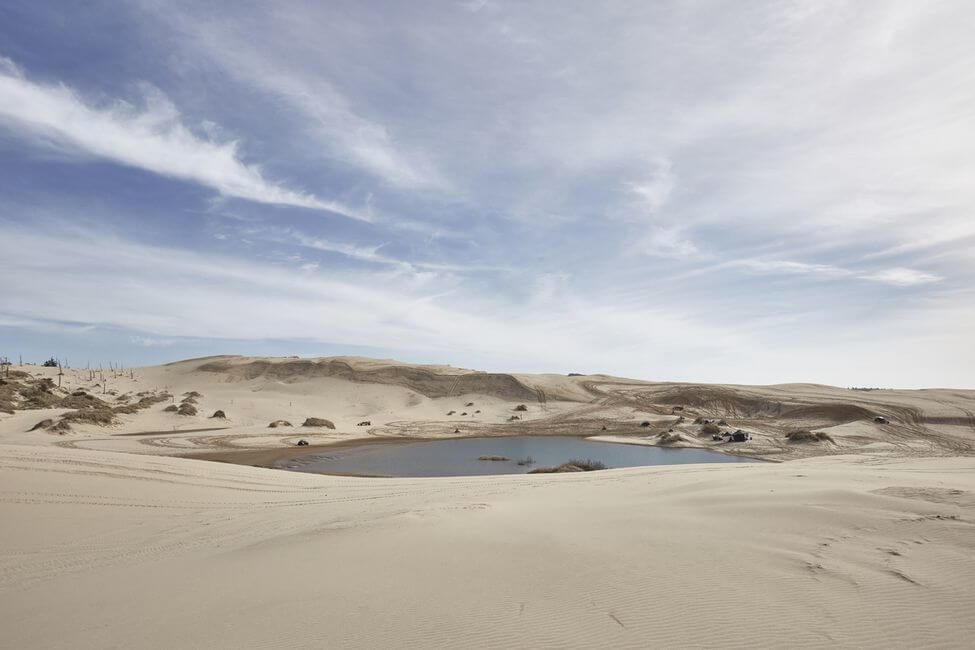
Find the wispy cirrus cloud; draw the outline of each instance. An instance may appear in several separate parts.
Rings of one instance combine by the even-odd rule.
[[[659,212],[669,199],[677,183],[677,178],[671,161],[664,159],[654,161],[653,169],[646,179],[639,182],[632,182],[627,184],[627,189],[641,200],[643,210],[649,215],[653,215]]]
[[[356,219],[368,219],[365,215],[338,202],[322,199],[312,194],[293,190],[265,178],[259,166],[241,161],[238,141],[219,142],[195,133],[184,123],[178,110],[160,90],[147,85],[142,86],[144,106],[140,108],[119,99],[99,106],[86,102],[67,85],[38,83],[30,80],[10,59],[0,58],[0,124],[18,137],[52,143],[65,150],[209,187],[226,196],[264,203],[325,210]]]
[[[729,263],[725,266],[737,267],[758,273],[769,274],[804,275],[809,275],[830,278],[848,277],[854,275],[850,270],[827,264],[808,263],[788,260],[768,259],[740,259]]]
[[[158,18],[176,27],[186,48],[220,68],[241,83],[271,97],[302,123],[303,137],[312,137],[320,146],[321,153],[364,171],[394,187],[413,190],[446,189],[447,182],[428,157],[399,140],[387,124],[362,114],[339,88],[320,72],[321,58],[332,55],[328,45],[308,36],[318,12],[305,10],[295,13],[258,10],[262,37],[269,46],[256,51],[251,40],[253,25],[248,18],[237,22],[233,14],[221,13],[216,17],[191,5],[184,12],[168,4],[146,3]],[[293,50],[304,52],[304,57],[296,57]],[[304,65],[296,65],[296,59],[303,61]]]
[[[136,345],[147,347],[167,347],[175,344],[176,340],[172,339],[139,335],[132,335],[130,338],[130,342]]]
[[[273,227],[247,228],[241,231],[244,236],[282,244],[289,244],[326,253],[334,254],[361,262],[394,267],[407,271],[417,270],[451,272],[508,271],[508,267],[500,265],[474,264],[459,264],[399,258],[380,252],[387,244],[369,245],[353,244],[306,233],[294,228]],[[309,266],[310,271],[319,268],[316,264]]]
[[[644,237],[637,240],[637,247],[640,253],[647,255],[667,258],[684,259],[700,253],[699,249],[680,227],[675,226],[671,227],[652,226]]]
[[[854,278],[899,287],[910,287],[942,281],[943,277],[935,274],[904,267],[895,267],[870,271],[856,271],[851,269],[833,265],[774,259],[739,259],[719,266],[741,268],[751,272],[769,275],[800,275],[817,277],[825,279]]]
[[[726,331],[645,306],[622,310],[581,297],[569,297],[560,289],[565,278],[542,277],[527,306],[503,296],[468,293],[455,281],[381,271],[364,273],[336,270],[326,273],[294,273],[296,267],[143,245],[65,226],[56,234],[39,233],[20,228],[4,228],[3,233],[13,248],[6,260],[37,280],[37,287],[16,283],[6,295],[5,308],[22,319],[46,321],[65,311],[86,322],[141,331],[145,339],[169,340],[177,337],[259,339],[273,337],[336,342],[344,345],[367,339],[372,345],[410,350],[446,351],[463,347],[472,353],[525,363],[558,362],[566,349],[575,349],[575,359],[596,365],[608,349],[605,338],[609,333],[614,357],[621,360],[639,348],[647,335],[677,346],[688,332],[696,333],[689,346],[717,347],[741,342],[743,333]],[[109,263],[100,251],[106,244],[114,251]],[[84,277],[64,272],[72,268],[86,268]],[[32,250],[48,250],[52,254],[39,259]],[[131,342],[142,347],[153,342],[139,339]],[[175,283],[185,288],[177,293],[170,289]],[[116,307],[106,312],[101,306],[106,303]]]
[[[581,368],[647,377],[666,364],[668,377],[697,381],[713,379],[714,368],[732,364],[743,381],[757,381],[785,354],[793,371],[779,380],[847,376],[851,368],[836,369],[833,355],[823,355],[818,336],[847,355],[866,347],[873,353],[894,341],[904,344],[930,337],[928,313],[938,313],[939,329],[936,344],[925,343],[934,356],[921,375],[899,380],[908,385],[934,382],[941,376],[964,382],[964,364],[947,375],[938,370],[940,360],[965,348],[972,308],[965,301],[939,301],[923,309],[886,311],[870,323],[837,336],[833,331],[808,333],[810,341],[798,346],[787,321],[782,323],[735,303],[739,318],[718,320],[667,305],[625,302],[577,293],[572,276],[562,272],[532,277],[529,299],[465,291],[463,284],[384,271],[364,272],[342,271],[295,273],[296,266],[143,245],[63,225],[54,234],[7,226],[2,233],[11,246],[6,260],[35,283],[13,282],[5,292],[4,310],[17,315],[12,322],[50,323],[66,312],[81,323],[136,331],[129,343],[140,348],[174,347],[185,337],[218,345],[221,339],[261,341],[272,338],[382,347],[458,363],[489,359],[495,369]],[[876,330],[888,332],[886,342],[878,341]],[[884,367],[871,377],[882,378],[891,369]],[[106,245],[113,251],[109,259],[102,252]],[[50,251],[41,258],[31,251]],[[84,276],[68,271],[85,268]]]
[[[907,287],[932,283],[944,280],[941,276],[908,268],[898,267],[873,272],[859,276],[863,279],[890,285],[894,286]]]
[[[296,1],[279,4],[140,0],[115,6],[17,2],[22,20],[0,21],[0,41],[30,67],[26,83],[86,118],[79,127],[68,110],[31,128],[35,114],[0,102],[0,240],[10,249],[9,223],[59,233],[61,223],[81,220],[93,232],[130,240],[123,266],[49,241],[18,241],[41,252],[17,251],[28,281],[0,286],[0,309],[88,319],[104,317],[91,301],[120,305],[111,322],[140,336],[174,338],[199,331],[213,337],[322,337],[341,345],[381,344],[388,351],[441,344],[446,362],[471,363],[475,346],[497,368],[503,359],[571,358],[610,372],[666,379],[971,385],[973,364],[957,361],[973,326],[973,256],[975,52],[968,29],[975,7],[960,0],[808,3],[802,0],[758,0],[748,3],[608,2],[416,4]],[[321,219],[305,210],[268,209],[268,201],[325,202],[364,220]],[[60,162],[30,155],[17,139],[76,152],[77,165],[66,174]],[[249,201],[208,201],[197,192],[173,192],[167,176],[211,188],[215,196],[261,196]],[[155,171],[118,193],[109,161]],[[906,341],[917,347],[925,375],[896,359]],[[129,345],[140,356],[185,350],[180,343],[160,348]],[[155,85],[133,99],[123,88],[142,79]],[[111,146],[89,141],[102,130],[111,134]],[[44,284],[43,300],[20,285]],[[83,21],[90,29],[64,30],[63,24]]]

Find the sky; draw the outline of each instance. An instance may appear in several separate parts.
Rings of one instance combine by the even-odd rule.
[[[0,12],[0,355],[38,362],[55,355],[74,367],[116,361],[131,366],[216,354],[325,356],[351,354],[514,372],[599,372],[651,380],[750,383],[816,382],[844,386],[975,388],[975,6],[967,0],[556,2],[179,2],[44,2],[5,0]]]

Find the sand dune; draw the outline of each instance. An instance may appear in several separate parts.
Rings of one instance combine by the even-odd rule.
[[[79,450],[0,446],[0,514],[3,518],[0,563],[0,645],[19,648],[184,647],[508,647],[512,646],[715,647],[968,647],[975,630],[974,550],[975,460],[832,457],[777,464],[658,467],[569,475],[440,479],[344,479],[187,460]]]
[[[189,647],[648,647],[969,647],[975,631],[975,563],[975,392],[948,389],[861,391],[814,385],[745,386],[657,383],[602,376],[512,375],[348,357],[312,360],[214,357],[108,374],[66,369],[60,389],[31,386],[57,370],[29,367],[30,376],[0,386],[11,413],[0,414],[0,644],[13,648]],[[575,433],[628,444],[659,445],[672,428],[676,444],[789,462],[666,466],[559,475],[377,480],[310,475],[176,457],[202,454],[250,464],[292,450],[300,437],[318,446],[376,438]],[[33,425],[88,405],[107,412],[113,424],[73,419],[69,429]],[[713,442],[694,421],[712,420],[753,434],[748,443]],[[310,416],[332,420],[336,429],[297,427]],[[165,408],[193,401],[198,414],[184,417]],[[793,443],[785,435],[798,429],[820,433]],[[267,427],[280,419],[296,426]]]
[[[74,422],[70,431],[26,432],[44,418],[57,418],[66,410],[16,411],[13,416],[0,415],[0,439],[10,442],[169,455],[288,447],[303,438],[317,445],[372,438],[566,434],[610,436],[639,444],[703,447],[726,453],[776,460],[849,453],[885,453],[928,456],[975,454],[975,391],[945,389],[864,391],[807,384],[768,386],[700,385],[642,381],[604,376],[518,375],[350,357],[310,359],[232,357],[210,357],[92,377],[86,370],[70,369],[61,378],[64,396],[79,388],[111,403],[134,404],[138,393],[171,395],[170,399],[130,413],[118,413],[112,426]],[[694,420],[700,418],[724,422],[723,430],[746,429],[752,434],[748,443],[714,442]],[[163,410],[175,406],[190,392],[196,392],[196,415],[185,416]],[[789,441],[786,434],[799,429],[825,433],[821,442],[802,444]],[[297,427],[311,416],[335,422],[335,430]],[[56,369],[30,368],[31,373],[55,379]],[[272,428],[267,425],[283,419],[297,426]],[[217,409],[226,412],[226,419],[209,418]],[[672,429],[676,443],[659,437]],[[888,425],[873,422],[878,414],[889,419]],[[523,403],[527,411],[514,410]]]

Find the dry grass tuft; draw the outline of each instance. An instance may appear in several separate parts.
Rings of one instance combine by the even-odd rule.
[[[196,408],[192,405],[188,403],[182,403],[179,407],[177,411],[177,415],[188,416],[195,416],[198,412]]]
[[[786,439],[792,442],[798,443],[815,442],[826,442],[835,443],[835,441],[828,433],[820,431],[816,432],[805,430],[796,430],[786,433]]]
[[[569,461],[556,467],[547,467],[537,468],[529,471],[528,474],[543,473],[557,473],[578,472],[604,470],[606,466],[604,463],[590,459],[570,459]]]
[[[62,422],[92,424],[104,426],[110,425],[116,423],[116,413],[110,408],[86,408],[65,413],[62,417]]]
[[[153,394],[140,393],[140,395],[147,395],[142,397],[136,402],[132,404],[126,404],[114,407],[114,412],[122,414],[133,414],[150,407],[158,403],[169,400],[171,396],[165,392],[157,395]]]
[[[35,382],[30,386],[19,391],[23,401],[20,406],[21,409],[34,409],[53,408],[59,406],[62,399],[52,392],[54,388],[53,382],[45,378],[44,380]]]
[[[107,403],[93,396],[82,391],[76,391],[70,395],[63,397],[60,401],[59,406],[63,408],[75,409],[98,408],[109,408]]]
[[[680,434],[675,432],[664,432],[658,435],[658,440],[659,444],[671,444],[682,441],[682,438]]]
[[[530,470],[527,474],[557,473],[582,472],[582,469],[573,465],[568,464],[552,467],[542,467]]]

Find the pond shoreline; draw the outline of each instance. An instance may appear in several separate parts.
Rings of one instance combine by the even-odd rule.
[[[745,456],[702,447],[674,447],[636,443],[635,440],[645,440],[644,436],[632,436],[635,442],[629,443],[618,440],[600,440],[598,436],[563,434],[559,436],[547,435],[535,436],[520,434],[487,436],[466,436],[445,438],[409,437],[364,438],[340,441],[332,443],[297,447],[293,446],[267,449],[250,449],[203,452],[181,456],[187,458],[291,471],[299,471],[327,475],[370,478],[382,478],[412,476],[383,472],[322,470],[320,461],[314,470],[308,467],[334,453],[354,449],[361,450],[390,445],[400,446],[433,443],[489,441],[493,440],[510,442],[512,438],[543,441],[557,437],[592,443],[596,449],[599,445],[608,445],[613,447],[663,451],[667,453],[684,451],[691,452],[703,452],[722,457],[720,461],[700,461],[705,462],[745,462],[766,461],[766,459]],[[648,462],[637,466],[653,466],[657,464],[673,464]],[[519,475],[524,473],[499,472],[500,475]],[[451,474],[441,476],[460,475],[486,475],[482,474]],[[294,463],[291,468],[282,465]],[[557,461],[565,462],[568,458]]]

